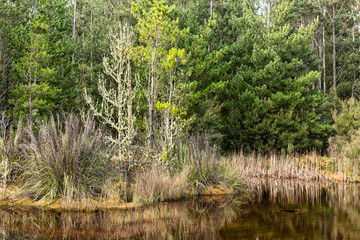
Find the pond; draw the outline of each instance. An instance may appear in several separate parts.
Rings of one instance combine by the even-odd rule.
[[[87,213],[42,211],[37,209],[7,208],[0,208],[0,239],[7,239],[167,239],[293,239],[360,239],[360,205],[359,186],[306,184],[292,181],[258,182],[251,187],[254,198],[244,204],[244,199],[240,199],[222,196],[168,203],[163,203],[153,206],[121,211],[100,211]]]

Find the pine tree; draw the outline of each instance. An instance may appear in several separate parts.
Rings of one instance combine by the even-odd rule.
[[[267,151],[274,149],[290,148],[299,150],[314,147],[321,148],[323,139],[329,126],[321,124],[317,121],[318,117],[314,111],[325,100],[320,92],[312,87],[319,77],[318,66],[312,47],[312,37],[316,24],[311,23],[298,28],[294,25],[294,6],[292,1],[280,1],[272,8],[271,23],[268,30],[263,25],[263,21],[255,13],[257,9],[248,5],[241,22],[245,28],[237,42],[230,51],[237,59],[233,63],[237,70],[235,74],[224,91],[223,123],[225,136],[224,148],[231,149],[244,148],[248,150],[255,148]]]
[[[48,116],[49,112],[53,112],[57,107],[55,101],[60,92],[61,91],[52,85],[55,79],[56,70],[49,66],[51,55],[49,55],[48,35],[48,25],[35,18],[30,26],[30,31],[29,35],[30,39],[26,47],[26,51],[23,57],[13,64],[18,77],[18,81],[15,87],[11,92],[12,97],[10,102],[13,106],[12,115],[21,116],[27,117],[30,123]]]

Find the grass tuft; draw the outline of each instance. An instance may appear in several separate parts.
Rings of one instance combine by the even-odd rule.
[[[98,196],[101,192],[101,188],[111,172],[112,166],[110,159],[111,148],[106,144],[105,137],[105,133],[96,129],[95,123],[93,118],[89,116],[83,121],[81,121],[73,115],[69,114],[62,125],[57,126],[53,118],[39,127],[38,134],[28,125],[25,130],[26,137],[24,143],[20,145],[21,151],[24,158],[24,165],[22,177],[25,189],[30,192],[33,192],[36,199],[55,199],[60,198],[77,200],[84,198],[84,193],[88,196]]]

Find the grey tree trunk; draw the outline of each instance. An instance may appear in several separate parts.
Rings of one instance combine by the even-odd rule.
[[[90,36],[91,34],[90,39],[91,43],[89,44],[91,45],[90,48],[90,60],[91,74],[90,72],[91,84],[93,81],[93,12],[92,7],[91,5],[90,16]]]
[[[351,89],[351,95],[353,99],[354,97],[354,90],[356,86],[356,71],[354,68],[353,75],[353,79]],[[353,26],[352,31],[352,41],[355,42],[355,26]],[[355,51],[355,46],[353,48]]]
[[[336,83],[337,85],[337,78],[336,80],[337,75],[336,70],[336,36],[335,32],[336,28],[336,18],[335,3],[333,6],[332,28],[333,47],[333,80],[334,98],[334,109],[336,109],[337,92],[337,88]]]
[[[326,87],[327,89],[326,82],[326,47],[325,32],[325,28],[323,24],[322,36],[323,40],[322,43],[323,41],[323,90],[325,95],[327,90]]]
[[[150,91],[149,110],[149,147],[151,148],[153,147],[154,139],[154,132],[153,128],[154,114],[155,94],[155,85],[156,65],[155,67],[156,61],[157,47],[157,43],[155,43],[155,46],[154,51],[152,55],[151,74]]]
[[[76,16],[77,4],[77,0],[74,0],[73,13],[73,26],[72,39],[72,43],[75,43],[76,39]],[[75,54],[73,51],[72,56],[72,62],[74,65],[75,61],[75,55],[73,54]]]
[[[270,23],[271,6],[271,0],[267,0],[267,22],[266,26],[268,30],[269,29]]]
[[[320,36],[318,38],[318,43],[319,41],[318,48],[318,57],[321,61],[323,58],[323,48],[322,35],[321,33],[322,27],[320,27]],[[318,79],[317,87],[319,91],[321,90],[322,86],[322,74],[321,74]]]

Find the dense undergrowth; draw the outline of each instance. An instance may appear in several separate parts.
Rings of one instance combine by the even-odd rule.
[[[2,113],[0,145],[1,162],[0,166],[2,185],[2,199],[8,199],[12,201],[26,197],[33,201],[54,201],[61,199],[64,206],[73,201],[83,201],[87,199],[94,201],[104,201],[108,200],[150,204],[155,202],[176,200],[199,194],[224,194],[245,193],[247,185],[264,178],[279,179],[295,179],[303,181],[327,181],[348,183],[359,181],[359,166],[360,151],[358,145],[360,135],[357,123],[360,118],[358,105],[352,100],[343,104],[343,111],[334,114],[334,128],[338,134],[330,140],[330,147],[327,155],[322,155],[315,152],[299,153],[287,151],[265,153],[255,152],[246,154],[242,152],[221,155],[220,152],[207,136],[181,137],[166,158],[150,156],[145,146],[135,153],[131,162],[127,159],[120,161],[117,157],[116,145],[109,140],[112,133],[97,124],[93,117],[89,115],[78,118],[72,114],[64,114],[56,119],[52,118],[36,126],[19,121],[17,127],[10,126],[5,115]]]
[[[57,121],[53,118],[46,122],[37,126],[25,125],[20,121],[16,129],[4,124],[1,146],[2,162],[1,168],[3,183],[3,198],[15,199],[20,197],[28,197],[33,200],[54,200],[61,199],[65,202],[87,199],[100,200],[107,199],[151,203],[158,201],[176,200],[192,195],[206,192],[208,187],[219,188],[225,193],[245,192],[245,184],[239,172],[234,170],[231,165],[232,163],[221,157],[216,148],[210,148],[210,142],[205,138],[188,138],[185,144],[180,144],[176,147],[171,159],[146,159],[144,155],[138,154],[130,168],[116,159],[116,146],[107,140],[110,133],[95,124],[94,118],[88,115],[81,120],[72,114],[68,115]],[[17,191],[13,193],[5,191],[9,186],[16,187]]]

